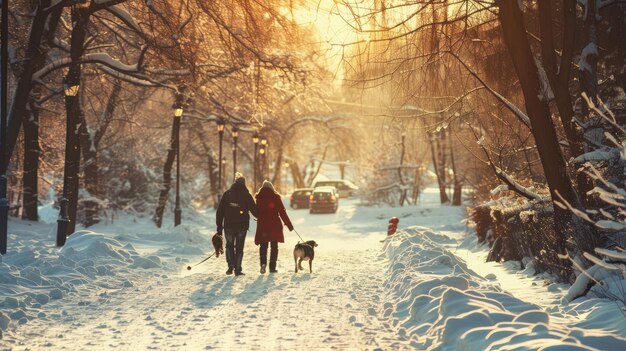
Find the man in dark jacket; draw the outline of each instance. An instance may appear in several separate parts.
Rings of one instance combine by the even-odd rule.
[[[236,173],[234,183],[223,195],[219,203],[216,216],[217,231],[221,236],[222,230],[225,232],[226,246],[226,258],[228,265],[228,269],[226,274],[231,275],[234,270],[235,275],[243,275],[241,266],[246,235],[249,228],[250,212],[257,218],[257,208],[255,203],[245,184],[245,179],[240,173]]]

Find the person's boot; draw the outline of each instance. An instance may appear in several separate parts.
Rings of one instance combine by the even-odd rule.
[[[278,271],[276,269],[276,262],[270,262],[270,273],[277,273]]]
[[[266,266],[264,263],[262,266],[261,264],[260,273],[261,274],[265,274],[266,272]]]
[[[235,270],[231,267],[230,266],[226,272],[226,275],[231,275],[233,274],[233,270]]]
[[[241,276],[246,274],[242,272],[235,272],[235,276]]]

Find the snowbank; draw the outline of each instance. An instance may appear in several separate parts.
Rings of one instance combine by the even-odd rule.
[[[94,231],[80,230],[69,237],[64,247],[58,249],[54,243],[56,224],[33,223],[16,220],[10,221],[9,249],[6,255],[0,257],[0,339],[33,319],[52,320],[64,315],[68,302],[52,305],[55,301],[66,299],[79,300],[78,304],[88,304],[91,297],[105,296],[107,292],[133,288],[135,280],[150,274],[159,276],[164,272],[178,271],[191,258],[202,254],[210,248],[209,233],[200,233],[198,224],[172,228],[158,229],[148,220],[137,224],[137,219],[126,218],[112,226],[96,225]],[[140,252],[135,247],[141,247]]]
[[[499,286],[468,269],[467,264],[443,246],[449,243],[449,239],[422,227],[412,227],[399,233],[385,244],[384,254],[390,261],[386,285],[391,293],[383,307],[385,316],[390,316],[402,335],[411,338],[415,347],[431,350],[617,350],[626,349],[626,337],[623,326],[625,316],[615,304],[611,314],[604,308],[599,316],[589,315],[598,305],[577,306],[560,313],[552,313],[536,305],[525,302],[504,291]],[[572,318],[575,313],[584,313],[588,313],[584,319]],[[608,321],[602,325],[600,318]]]

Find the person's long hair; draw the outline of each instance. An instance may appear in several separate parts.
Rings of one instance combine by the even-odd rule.
[[[259,189],[255,195],[255,199],[258,198],[259,195],[264,188],[267,188],[280,198],[282,197],[282,195],[276,191],[276,190],[271,182],[267,180],[265,180],[262,185]]]

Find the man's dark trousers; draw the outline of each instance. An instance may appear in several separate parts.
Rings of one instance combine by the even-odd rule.
[[[237,274],[242,272],[242,264],[243,252],[247,230],[248,229],[240,229],[224,228],[225,233],[226,245],[226,258],[229,268],[233,268]]]

